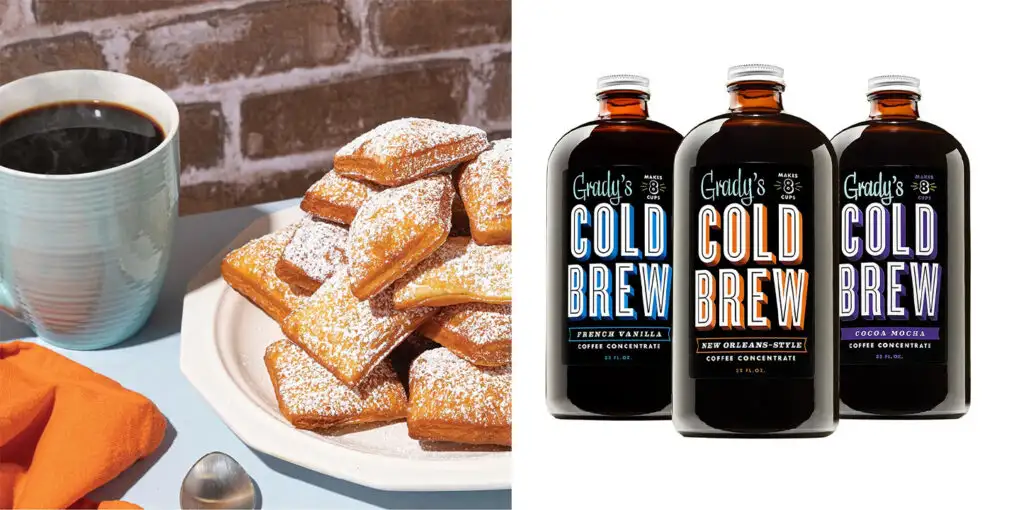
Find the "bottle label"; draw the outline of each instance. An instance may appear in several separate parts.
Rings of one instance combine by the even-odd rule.
[[[568,241],[565,254],[566,267],[562,283],[566,291],[562,307],[566,321],[565,363],[571,365],[621,366],[668,363],[671,355],[671,318],[672,246],[670,237],[672,204],[672,170],[639,166],[616,165],[566,170],[564,184]]]
[[[843,170],[840,176],[840,264],[838,268],[840,335],[840,359],[842,364],[897,364],[911,362],[946,362],[946,297],[943,291],[945,279],[944,269],[947,255],[945,174],[934,169],[917,167],[880,167]]]
[[[742,165],[695,167],[691,173],[690,221],[695,249],[692,254],[692,272],[688,289],[692,294],[692,315],[691,376],[697,378],[813,377],[813,277],[814,247],[812,233],[814,216],[812,169],[775,164],[755,163]]]

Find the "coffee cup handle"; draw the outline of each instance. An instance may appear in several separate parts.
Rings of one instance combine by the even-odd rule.
[[[19,307],[12,293],[2,278],[0,276],[0,311],[3,311],[9,314],[16,319],[21,319],[22,315]]]

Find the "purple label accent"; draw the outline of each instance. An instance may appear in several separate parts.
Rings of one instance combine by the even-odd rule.
[[[928,341],[939,340],[939,327],[895,327],[879,326],[877,327],[855,327],[841,328],[841,340],[867,341],[876,339],[881,340],[905,340]]]

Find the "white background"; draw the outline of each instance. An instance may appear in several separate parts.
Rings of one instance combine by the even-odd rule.
[[[802,6],[791,2],[569,1],[518,0],[514,1],[514,130],[516,141],[514,175],[514,337],[514,507],[519,508],[689,508],[696,509],[965,508],[1020,508],[1024,333],[1021,303],[1021,205],[1024,201],[1024,94],[1024,75],[1018,54],[1024,46],[1024,28],[1017,25],[1019,14],[969,1],[943,8],[940,2],[819,2]],[[947,129],[963,143],[971,161],[972,241],[972,407],[966,418],[950,421],[842,421],[834,435],[824,439],[758,440],[682,438],[668,422],[561,421],[548,416],[544,399],[544,325],[549,317],[545,292],[544,188],[547,156],[561,134],[595,116],[594,80],[603,73],[641,73],[652,79],[651,117],[685,133],[702,120],[726,111],[725,72],[729,65],[757,62],[780,65],[786,69],[785,110],[814,124],[829,136],[867,116],[866,79],[880,73],[904,73],[922,78],[921,117]]]

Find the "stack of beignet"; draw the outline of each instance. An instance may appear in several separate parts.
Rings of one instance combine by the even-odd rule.
[[[300,206],[308,215],[295,225],[252,241],[227,255],[221,266],[225,281],[278,322],[287,338],[269,345],[264,359],[283,415],[298,429],[327,430],[342,426],[407,419],[409,435],[416,440],[511,446],[511,139],[488,142],[484,130],[425,119],[401,119],[383,124],[353,140],[335,154],[334,168],[308,190]]]

